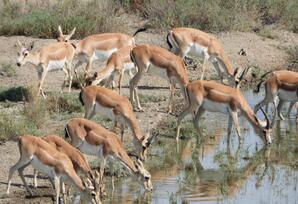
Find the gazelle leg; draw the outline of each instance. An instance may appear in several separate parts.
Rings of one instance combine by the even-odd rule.
[[[130,82],[130,99],[133,104],[133,100],[135,96],[137,107],[140,110],[138,111],[143,111],[142,107],[141,107],[138,94],[138,90],[137,85],[141,78],[142,74],[144,74],[144,69],[139,68],[137,73],[136,74]]]
[[[22,160],[20,157],[20,159],[15,165],[10,168],[9,173],[7,185],[7,189],[6,193],[9,194],[9,193],[11,182],[12,177],[15,171],[18,170],[24,166],[25,166],[25,167],[29,165],[30,160]],[[27,191],[30,192],[31,196],[32,194],[32,192],[28,187]],[[25,186],[26,188],[26,185]]]
[[[239,123],[237,111],[234,111],[229,108],[230,117],[231,117],[234,123],[238,137],[239,141],[239,143],[242,143],[242,139],[241,134]]]
[[[120,73],[118,83],[119,96],[120,95],[121,95],[122,82],[123,80],[124,70],[121,72]],[[129,72],[130,74],[130,71]]]
[[[173,106],[174,94],[176,89],[175,88],[175,84],[170,84],[170,92],[171,92],[169,101],[167,113],[172,113]]]
[[[205,110],[202,108],[198,108],[197,112],[196,113],[193,121],[194,125],[198,132],[201,137],[203,136],[201,132],[199,127],[199,123],[200,117],[204,114]]]
[[[290,113],[293,107],[296,103],[296,101],[291,101],[289,107],[287,115],[288,118],[290,118]]]
[[[89,57],[88,60],[85,70],[85,78],[89,76],[89,75],[92,70],[92,61],[93,63],[92,57]]]
[[[34,171],[33,175],[34,173],[33,178],[34,188],[37,188],[37,179],[38,171],[34,169]]]
[[[26,189],[28,193],[32,196],[33,194],[31,190],[28,186],[24,176],[23,173],[24,169],[31,163],[26,164],[26,165],[21,167],[21,168],[18,169],[19,175],[20,176],[22,181],[25,186]]]
[[[67,197],[66,194],[65,183],[62,181],[60,181],[60,187],[62,191],[63,203],[64,204],[66,204]]]
[[[285,120],[285,119],[282,114],[282,108],[285,101],[281,100],[280,100],[277,107],[277,111],[278,115],[281,120]],[[275,117],[274,120],[276,119]]]
[[[95,109],[94,105],[90,105],[86,104],[84,105],[85,109],[85,113],[84,118],[89,119],[91,119],[93,116],[94,118],[95,112],[94,108]]]
[[[207,56],[205,56],[204,59],[202,67],[202,74],[200,80],[203,80],[206,67],[207,63]]]
[[[230,138],[231,132],[233,121],[232,117],[229,115],[228,118],[228,126],[227,130],[228,140]]]
[[[177,126],[176,131],[176,138],[177,142],[179,140],[180,130],[181,127],[180,126],[182,121],[186,115],[192,112],[194,108],[190,106],[190,104],[188,104],[188,105],[178,116]]]
[[[109,166],[111,177],[112,190],[114,190],[114,174],[113,163],[111,162],[110,161]]]
[[[59,204],[60,192],[60,178],[56,176],[54,178],[56,193],[56,204]]]
[[[104,169],[106,164],[106,158],[103,158],[100,163],[100,181],[103,182],[104,173]]]

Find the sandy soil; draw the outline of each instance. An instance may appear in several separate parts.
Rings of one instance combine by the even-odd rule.
[[[227,54],[233,63],[238,66],[255,65],[263,69],[274,69],[282,67],[286,64],[288,56],[286,50],[290,46],[298,43],[298,35],[284,31],[272,31],[276,37],[275,39],[268,39],[257,35],[253,33],[242,33],[238,32],[222,33],[217,35],[222,42]],[[18,160],[19,156],[17,145],[13,142],[7,142],[4,144],[0,145],[0,160],[2,161],[0,167],[0,203],[52,203],[53,190],[51,189],[50,184],[47,180],[39,180],[41,188],[34,190],[36,197],[24,199],[27,195],[20,179],[16,173],[13,178],[13,183],[11,189],[11,193],[8,197],[5,192],[8,173],[8,169]],[[15,45],[18,39],[28,45],[31,41],[35,41],[35,49],[52,42],[56,42],[52,39],[39,39],[28,37],[18,36],[8,37],[0,36],[0,64],[11,64],[15,66],[18,49]],[[145,112],[137,114],[144,133],[155,128],[159,121],[169,116],[164,112],[168,101],[162,101],[158,103],[148,103],[145,107]],[[33,66],[27,65],[17,69],[17,75],[13,77],[8,77],[0,76],[0,86],[6,86],[10,87],[17,86],[37,85],[37,74]],[[168,85],[164,80],[156,77],[147,75],[142,80],[141,85],[148,87],[157,87],[159,88],[140,90],[140,93],[152,95],[166,95],[167,99],[169,94]],[[166,33],[154,33],[149,30],[148,32],[139,34],[136,38],[137,43],[151,43],[160,45],[166,47],[165,39]],[[48,73],[44,87],[45,91],[55,91],[59,90],[63,79],[63,75],[62,71]],[[195,71],[189,70],[191,78],[195,79],[199,78],[200,68]],[[237,53],[242,47],[247,53],[247,58],[239,56]],[[30,178],[33,169],[29,168],[25,172]],[[128,33],[132,33],[136,26],[129,29]],[[96,63],[93,67],[95,71],[100,63]],[[210,65],[210,72],[216,72]],[[128,90],[126,87],[124,95],[128,95]],[[32,179],[27,178],[31,185]]]

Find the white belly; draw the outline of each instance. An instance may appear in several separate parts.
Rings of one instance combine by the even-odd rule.
[[[103,60],[108,59],[116,50],[117,52],[117,48],[113,48],[115,49],[107,50],[97,50],[93,53],[93,57],[92,55],[93,60]]]
[[[196,43],[195,43],[193,44],[192,44],[188,53],[187,54],[187,55],[192,56],[201,57],[199,58],[204,58],[206,54],[207,58],[209,57],[208,52],[208,48],[206,47],[204,47]]]
[[[48,71],[58,70],[59,69],[63,69],[64,65],[65,67],[66,59],[61,60],[49,61],[48,66]]]
[[[288,91],[281,89],[279,89],[278,94],[279,98],[285,101],[296,101],[298,100],[297,91]]]
[[[97,146],[89,144],[87,141],[83,141],[83,142],[79,147],[80,150],[84,153],[88,155],[91,155],[96,156],[102,158],[103,156],[103,152],[102,145],[99,145]]]
[[[111,108],[108,108],[103,106],[96,102],[95,105],[95,111],[96,113],[105,117],[111,120],[114,120],[115,118],[115,116]]]
[[[166,69],[159,67],[156,66],[152,64],[149,66],[148,73],[159,76],[160,77],[168,80],[168,77]]]
[[[133,70],[135,68],[134,63],[124,63],[123,67],[124,65],[124,70],[127,71]]]
[[[32,165],[36,170],[45,174],[52,178],[54,178],[55,174],[56,174],[54,168],[50,166],[44,164],[35,156],[33,156],[33,158],[31,162]]]
[[[218,112],[226,114],[229,114],[228,109],[229,108],[228,104],[215,102],[205,99],[202,105],[202,106],[206,111],[213,112]]]

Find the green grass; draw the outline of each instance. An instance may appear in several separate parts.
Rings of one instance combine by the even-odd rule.
[[[11,64],[7,63],[3,63],[5,64],[2,64],[0,71],[0,75],[2,75],[8,77],[12,77],[16,76],[16,67]]]
[[[75,38],[80,38],[96,33],[122,31],[123,24],[123,20],[116,15],[119,8],[119,4],[108,0],[95,0],[86,2],[77,0],[65,0],[51,6],[42,5],[34,5],[26,4],[25,9],[20,7],[17,3],[6,3],[0,11],[0,35],[17,35],[34,36],[44,38],[52,38],[58,36],[57,26],[61,24],[63,31],[69,31],[75,27],[76,29]]]

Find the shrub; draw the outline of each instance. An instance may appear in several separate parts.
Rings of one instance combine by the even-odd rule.
[[[15,102],[22,101],[28,101],[30,97],[30,93],[29,93],[28,89],[20,86],[20,87],[5,88],[1,88],[0,91],[0,101],[11,101]]]
[[[28,35],[45,38],[50,38],[57,37],[58,32],[57,29],[58,25],[62,26],[63,30],[68,31],[76,27],[75,37],[79,38],[96,33],[121,31],[123,24],[123,20],[117,16],[117,12],[119,5],[108,0],[78,1],[80,0],[65,0],[51,6],[43,5],[27,5],[25,11],[21,10],[21,7],[14,3],[8,3],[0,10],[0,35]]]

